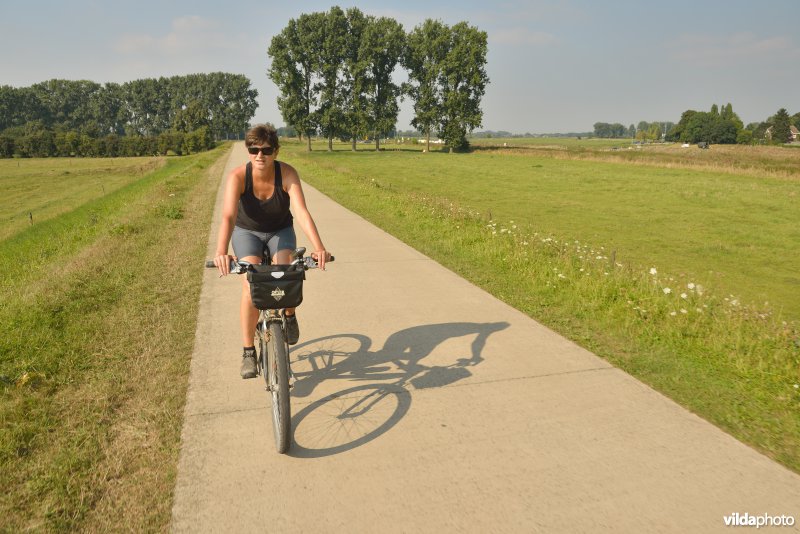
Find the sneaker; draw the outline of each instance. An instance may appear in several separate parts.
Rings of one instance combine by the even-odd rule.
[[[242,360],[242,364],[240,373],[242,378],[245,379],[255,378],[257,375],[256,358],[256,354],[255,350],[250,351],[246,350],[243,354]]]
[[[297,343],[299,339],[299,327],[296,315],[287,315],[286,318],[287,340],[289,345],[293,345]]]

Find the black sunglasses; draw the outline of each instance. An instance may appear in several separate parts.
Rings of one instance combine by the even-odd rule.
[[[252,155],[257,155],[260,151],[264,155],[268,156],[274,154],[274,147],[268,146],[261,147],[257,146],[247,146],[248,153]]]

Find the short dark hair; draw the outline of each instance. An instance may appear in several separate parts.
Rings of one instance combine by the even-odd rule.
[[[247,131],[245,138],[245,143],[247,147],[257,144],[262,145],[265,143],[278,150],[279,146],[278,134],[275,128],[272,124],[266,123],[264,124],[258,124]]]

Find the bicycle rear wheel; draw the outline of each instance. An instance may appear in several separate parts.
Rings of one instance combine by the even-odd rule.
[[[267,343],[267,354],[265,378],[271,397],[272,422],[276,447],[279,453],[284,453],[288,450],[290,442],[290,398],[288,364],[288,347],[281,324],[276,321],[271,321],[268,326],[269,337]]]

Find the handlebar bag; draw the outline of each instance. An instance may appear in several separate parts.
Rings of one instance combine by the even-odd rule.
[[[302,288],[305,275],[305,270],[294,270],[288,265],[254,265],[247,275],[247,279],[250,285],[251,298],[255,307],[260,310],[290,308],[298,306],[303,301]]]

